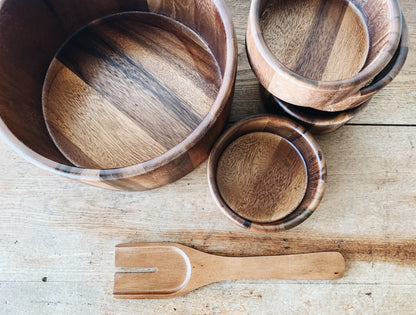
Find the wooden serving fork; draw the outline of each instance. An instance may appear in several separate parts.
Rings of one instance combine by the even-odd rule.
[[[113,293],[116,298],[129,299],[149,299],[170,298],[182,295],[202,286],[215,282],[224,280],[247,279],[279,279],[328,280],[341,278],[344,274],[345,264],[343,256],[337,252],[327,252],[277,256],[237,257],[227,257],[212,255],[175,243],[140,243],[136,244],[123,244],[116,246],[115,257],[116,268],[129,268],[124,272],[117,272],[115,276]]]

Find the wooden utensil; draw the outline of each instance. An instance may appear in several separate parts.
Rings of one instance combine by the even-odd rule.
[[[228,218],[241,227],[264,232],[274,232],[290,229],[307,219],[317,208],[325,191],[326,175],[326,162],[318,145],[309,132],[302,126],[286,118],[273,115],[258,115],[240,121],[227,130],[219,139],[212,150],[208,162],[207,173],[211,194],[219,208]]]
[[[215,282],[225,280],[248,279],[268,279],[313,280],[331,280],[340,278],[344,275],[345,265],[343,256],[337,252],[326,252],[279,256],[249,257],[227,257],[211,255],[176,243],[140,243],[136,244],[122,244],[115,247],[115,266],[121,268],[129,268],[122,272],[115,273],[113,297],[125,299],[147,299],[172,298],[182,295],[202,286]]]
[[[237,58],[236,38],[231,16],[223,0],[182,1],[116,0],[87,1],[81,0],[25,1],[3,0],[0,6],[0,74],[0,132],[25,157],[36,164],[61,175],[100,187],[118,190],[146,190],[170,183],[190,172],[206,159],[213,144],[226,122],[233,97]],[[42,87],[44,107],[42,111]]]
[[[253,69],[262,85],[273,95],[291,104],[329,111],[339,111],[355,106],[350,104],[340,102],[350,96],[357,94],[359,90],[370,82],[389,62],[398,46],[402,30],[402,22],[400,6],[397,0],[376,0],[372,1],[352,0],[326,0],[290,1],[252,0],[246,38],[248,55]]]

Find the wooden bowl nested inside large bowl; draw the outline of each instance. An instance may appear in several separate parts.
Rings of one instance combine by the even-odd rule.
[[[230,110],[236,71],[236,39],[230,14],[223,0],[187,1],[183,0],[159,1],[106,0],[85,2],[80,0],[44,2],[39,0],[19,1],[5,0],[0,2],[0,26],[2,30],[0,37],[0,71],[3,75],[0,85],[0,102],[1,132],[16,149],[36,164],[62,175],[101,187],[125,190],[140,190],[158,187],[176,180],[190,172],[207,157],[212,144],[223,128]]]
[[[252,67],[263,86],[273,95],[291,104],[330,111],[338,111],[347,109],[349,104],[339,103],[346,98],[355,94],[375,77],[390,61],[399,43],[402,27],[401,11],[397,0],[376,0],[372,1],[352,0],[297,0],[293,1],[275,0],[252,0],[247,33],[247,50]]]
[[[308,218],[318,206],[324,193],[326,178],[326,164],[319,146],[305,128],[286,118],[270,115],[261,115],[245,119],[234,125],[221,136],[211,152],[208,162],[208,180],[212,196],[220,209],[230,220],[242,227],[258,231],[271,232],[289,229],[299,224]]]

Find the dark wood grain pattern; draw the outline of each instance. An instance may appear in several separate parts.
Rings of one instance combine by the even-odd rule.
[[[298,0],[289,2],[280,0],[268,2],[262,14],[260,23],[265,42],[277,59],[290,70],[306,78],[319,81],[332,81],[345,79],[355,75],[361,70],[366,61],[369,49],[369,37],[367,27],[363,17],[358,10],[351,2],[340,0],[316,0],[304,1]]]
[[[30,0],[25,1],[3,0],[0,7],[0,102],[1,132],[17,150],[30,160],[56,173],[100,187],[122,190],[140,190],[158,187],[178,179],[197,167],[207,156],[212,144],[223,128],[229,113],[234,89],[237,55],[236,40],[230,14],[223,0],[203,1],[179,0],[163,1],[147,0],[106,0],[102,1]],[[58,58],[53,58],[65,41],[83,27],[96,20],[126,11],[160,14],[167,18],[148,18],[144,23],[135,23],[127,18],[107,23],[98,23],[84,29],[61,50]],[[48,134],[42,111],[42,88],[49,65],[53,61],[46,88],[47,117],[49,130],[54,139]],[[98,134],[108,136],[111,149],[100,147]],[[102,115],[104,107],[108,120],[98,122],[95,115]],[[73,106],[72,100],[82,100],[83,107]],[[147,106],[149,98],[157,108],[156,112]],[[57,149],[54,141],[60,146],[64,154]],[[98,107],[88,106],[96,101]],[[150,65],[152,58],[155,66]]]
[[[329,111],[339,111],[354,107],[360,104],[344,101],[349,97],[359,94],[360,89],[367,85],[389,63],[398,46],[402,30],[402,19],[399,3],[395,0],[364,1],[360,0],[340,0],[322,1],[318,0],[302,1],[281,1],[253,0],[251,6],[246,38],[248,55],[253,69],[260,82],[271,94],[291,104]]]
[[[278,135],[265,132],[254,132],[242,136],[232,142],[223,152],[218,162],[216,179],[219,190],[223,199],[231,209],[245,219],[256,222],[273,222],[283,218],[295,210],[302,200],[306,190],[307,176],[305,165],[302,157],[290,143]]]
[[[310,134],[305,128],[285,118],[272,115],[258,115],[238,122],[225,132],[218,141],[211,152],[208,162],[208,180],[212,196],[220,209],[230,220],[242,227],[257,231],[272,232],[289,229],[299,224],[308,218],[318,206],[322,198],[325,189],[326,175],[326,163],[322,153],[317,144]],[[274,141],[274,147],[279,150],[269,150],[277,154],[287,154],[286,158],[273,156],[272,160],[279,165],[284,165],[287,169],[283,172],[290,172],[286,178],[280,176],[272,163],[268,163],[270,173],[276,172],[276,176],[268,174],[262,175],[265,182],[260,185],[261,189],[253,188],[254,192],[247,192],[244,187],[231,187],[238,181],[240,176],[237,172],[253,172],[256,176],[256,167],[244,165],[244,170],[238,163],[242,158],[236,157],[233,153],[244,154],[244,148],[235,153],[232,144],[241,137],[246,136],[254,133],[271,133],[287,141],[289,146],[276,147],[276,137]],[[233,193],[246,192],[251,199],[248,207],[255,205],[257,209],[256,214],[245,205],[243,200],[237,200]],[[267,192],[268,188],[278,194],[286,189],[286,193],[293,194],[292,198],[275,196],[269,201],[264,199],[271,197]],[[285,204],[271,206],[272,202],[277,202],[277,198]],[[247,155],[260,153],[246,149]],[[262,213],[260,207],[266,205],[266,212]],[[306,192],[302,186],[305,179],[306,183]],[[227,160],[219,162],[224,154]],[[280,218],[273,221],[269,220],[273,217]],[[230,145],[232,150],[225,153]],[[250,147],[250,143],[246,142],[245,146]],[[230,178],[235,181],[228,184]],[[277,182],[268,182],[268,180],[277,180]],[[270,214],[268,221],[265,214]],[[300,204],[297,200],[301,196]],[[282,218],[283,213],[287,214]],[[304,173],[306,165],[306,174]]]
[[[77,33],[64,45],[52,62],[45,80],[43,98],[44,114],[49,131],[57,146],[68,159],[79,167],[108,169],[125,167],[145,162],[163,154],[177,145],[192,133],[209,111],[217,96],[221,83],[221,75],[215,59],[207,46],[197,35],[184,25],[160,15],[145,13],[127,13],[116,15],[94,22]]]

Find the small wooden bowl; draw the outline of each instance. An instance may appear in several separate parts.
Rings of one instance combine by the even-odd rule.
[[[248,55],[253,69],[262,85],[273,95],[291,104],[329,111],[338,111],[348,109],[350,104],[339,103],[350,96],[357,94],[359,90],[370,82],[389,62],[398,46],[402,30],[402,17],[398,0],[376,0],[372,1],[350,0],[324,0],[290,1],[252,0],[246,38]]]
[[[325,189],[326,177],[326,164],[319,146],[305,128],[286,118],[270,115],[259,115],[241,121],[234,125],[221,136],[211,152],[208,162],[208,180],[211,193],[220,210],[232,221],[242,227],[258,231],[270,232],[286,230],[292,228],[305,220],[314,212],[321,200]]]
[[[3,0],[0,7],[0,47],[8,47],[0,51],[0,68],[3,78],[0,82],[1,117],[0,130],[14,147],[31,161],[56,173],[100,187],[122,190],[145,190],[167,184],[187,174],[207,158],[212,145],[224,126],[231,107],[236,72],[237,54],[236,39],[231,16],[223,0],[192,1],[184,5],[183,0],[155,1],[104,0],[100,1],[60,0],[49,2],[38,0],[25,1]]]
[[[403,17],[403,27],[401,39],[398,49],[389,63],[375,78],[369,85],[361,89],[359,95],[346,99],[355,106],[347,110],[336,112],[330,112],[318,110],[310,108],[293,105],[283,101],[272,95],[263,91],[265,100],[267,101],[269,106],[277,106],[279,110],[278,113],[283,114],[288,117],[297,121],[306,127],[312,134],[325,134],[336,130],[348,122],[366,107],[374,95],[388,85],[398,74],[402,68],[406,60],[408,52],[408,27]],[[357,107],[355,104],[359,104]]]

